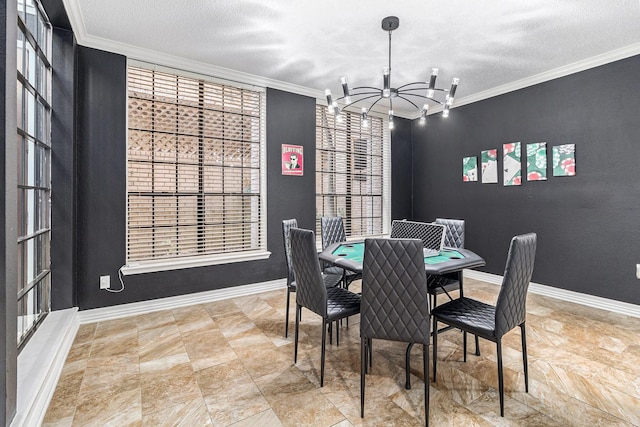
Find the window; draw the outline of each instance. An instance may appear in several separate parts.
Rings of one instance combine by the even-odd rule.
[[[201,77],[192,77],[135,66],[128,66],[128,203],[127,264],[178,258],[216,256],[266,250],[264,214],[263,164],[264,152],[264,91],[231,86],[207,80]]]
[[[33,0],[17,0],[18,19],[17,46],[17,102],[18,186],[17,190],[18,230],[17,250],[18,254],[17,339],[18,347],[21,348],[50,310],[50,214],[51,104],[50,86],[51,78],[51,53],[50,42],[51,26],[40,4]]]
[[[369,116],[369,126],[363,127],[361,115],[352,113],[343,113],[343,120],[340,124],[325,106],[316,105],[316,235],[320,236],[320,216],[342,216],[347,236],[367,236],[386,234],[389,221],[389,172],[388,159],[390,150],[389,135],[382,118]]]

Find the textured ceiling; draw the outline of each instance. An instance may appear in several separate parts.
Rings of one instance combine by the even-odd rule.
[[[106,40],[251,74],[320,91],[329,88],[335,93],[341,93],[340,76],[347,75],[351,86],[382,86],[381,70],[387,63],[388,35],[380,27],[381,19],[392,14],[400,18],[400,28],[393,33],[392,58],[392,86],[425,79],[432,67],[440,68],[439,84],[447,88],[452,77],[459,77],[458,100],[577,62],[621,50],[624,56],[640,53],[640,0],[439,0],[367,1],[326,0],[322,1],[286,0],[64,0],[67,9],[72,9],[72,26],[89,40]]]

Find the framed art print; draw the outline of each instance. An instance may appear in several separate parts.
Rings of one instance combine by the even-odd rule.
[[[521,142],[513,142],[511,143],[503,144],[503,182],[504,186],[517,186],[521,185]]]
[[[296,145],[282,144],[282,175],[286,175],[303,176],[304,163],[303,162],[303,146]]]
[[[463,157],[463,182],[473,182],[477,181],[477,157],[473,156],[474,157]]]
[[[497,183],[498,181],[497,151],[497,149],[489,149],[481,152],[482,178],[482,183]]]
[[[553,176],[575,176],[576,172],[575,151],[575,144],[566,144],[552,147],[552,164]]]
[[[533,143],[527,144],[527,181],[542,181],[547,179],[547,155],[546,142],[541,142],[539,143]]]

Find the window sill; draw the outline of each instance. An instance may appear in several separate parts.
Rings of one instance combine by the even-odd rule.
[[[231,254],[227,254],[170,259],[140,262],[133,262],[122,267],[121,271],[123,275],[131,275],[189,268],[226,264],[267,259],[271,256],[271,252],[265,250],[261,251],[245,252]]]

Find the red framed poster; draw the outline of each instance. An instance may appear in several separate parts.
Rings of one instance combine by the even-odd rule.
[[[282,144],[282,175],[286,175],[303,176],[303,146],[284,144]]]

